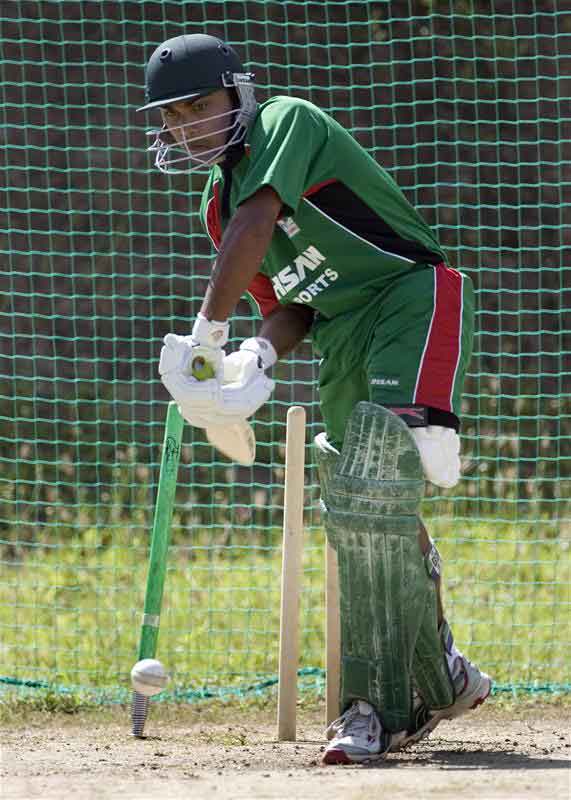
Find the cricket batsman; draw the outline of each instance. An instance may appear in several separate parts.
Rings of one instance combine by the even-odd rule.
[[[146,109],[160,112],[162,123],[150,148],[156,153],[156,166],[164,173],[210,169],[200,213],[217,255],[204,299],[190,335],[166,335],[159,363],[160,378],[190,424],[203,428],[226,426],[240,436],[246,422],[271,396],[274,383],[265,373],[309,334],[320,357],[319,396],[325,431],[316,438],[324,520],[328,539],[336,549],[339,565],[341,628],[341,717],[330,726],[325,764],[371,762],[424,737],[443,719],[458,717],[483,702],[490,692],[492,680],[455,647],[440,597],[441,564],[438,553],[418,514],[426,480],[447,489],[460,481],[459,432],[462,388],[472,349],[474,304],[471,280],[450,266],[434,234],[384,169],[332,118],[309,101],[280,95],[257,105],[252,74],[246,71],[233,48],[211,35],[193,34],[168,39],[153,52],[146,67]],[[244,341],[237,352],[226,355],[230,316],[245,292],[255,298],[263,318],[258,336]],[[194,362],[202,366],[201,380],[193,375]]]

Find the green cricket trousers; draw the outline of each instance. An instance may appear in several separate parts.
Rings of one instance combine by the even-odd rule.
[[[457,428],[461,411],[461,396],[467,368],[471,357],[474,322],[474,292],[470,278],[442,263],[437,265],[417,265],[414,270],[395,280],[365,307],[328,319],[317,317],[312,328],[313,342],[320,357],[319,394],[321,411],[328,439],[337,448],[341,447],[347,420],[356,403],[366,400],[391,408],[410,424],[441,424]]]

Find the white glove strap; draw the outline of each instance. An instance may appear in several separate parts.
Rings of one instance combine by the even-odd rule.
[[[222,348],[227,343],[229,334],[229,321],[220,322],[213,320],[208,320],[203,314],[199,312],[192,330],[192,336],[196,344],[199,345],[214,348]]]
[[[239,349],[252,352],[259,356],[261,359],[264,370],[274,365],[278,359],[277,353],[271,342],[267,339],[262,337],[254,337],[244,340],[241,344]]]

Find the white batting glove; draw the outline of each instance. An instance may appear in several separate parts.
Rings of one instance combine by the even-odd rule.
[[[269,340],[259,337],[244,340],[240,346],[239,350],[225,357],[223,363],[223,383],[245,381],[257,374],[264,371],[273,365],[277,360],[277,353]]]
[[[222,349],[228,340],[229,323],[209,320],[199,312],[190,336],[179,336],[175,334],[167,334],[164,340],[165,347],[162,348],[159,369],[161,376],[177,371],[186,376],[192,375],[193,369],[193,360],[200,355],[216,374],[220,374],[221,361],[225,354]]]
[[[245,340],[241,345],[239,350],[225,357],[223,363],[222,405],[227,413],[242,415],[246,418],[255,413],[269,398],[275,386],[275,382],[265,375],[265,370],[274,364],[277,360],[277,354],[273,346],[268,340],[259,337]]]
[[[265,376],[263,366],[264,360],[255,346],[253,350],[242,349],[231,358],[223,361],[224,351],[219,348],[212,348],[196,344],[195,336],[180,336],[168,333],[164,340],[159,367],[162,382],[178,405],[184,418],[195,427],[208,428],[218,425],[228,425],[237,424],[253,414],[269,398],[274,387],[274,382]],[[215,373],[213,379],[197,380],[192,374],[192,364],[198,354],[212,364]],[[265,363],[270,363],[275,352],[271,346]],[[261,351],[266,352],[266,348],[260,347]]]
[[[271,342],[267,339],[262,337],[253,337],[243,341],[240,346],[239,352],[251,352],[257,355],[261,359],[263,370],[267,369],[273,366],[278,359],[277,353]]]
[[[167,334],[164,339],[164,345],[161,351],[159,369],[162,383],[179,406],[183,415],[190,423],[199,427],[207,427],[198,423],[198,418],[203,418],[203,412],[211,413],[218,399],[222,372],[222,363],[225,352],[220,348],[214,348],[198,345],[193,336],[181,336],[174,334]],[[209,380],[199,380],[193,376],[193,363],[198,355],[203,359],[202,364],[207,363],[215,376]]]
[[[184,376],[189,377],[193,375],[193,362],[199,356],[205,360],[216,375],[221,375],[222,369],[222,362],[226,352],[220,348],[204,346],[196,342],[193,336],[185,336],[169,333],[163,338],[164,345],[161,350],[159,366],[160,377],[176,372]]]
[[[220,322],[212,320],[208,320],[200,311],[192,328],[192,337],[197,345],[212,348],[223,348],[228,341],[229,331],[229,321]]]
[[[211,321],[199,312],[190,336],[180,336],[176,334],[167,334],[164,339],[164,346],[161,351],[159,371],[167,389],[171,390],[165,382],[164,377],[178,372],[182,376],[188,377],[193,376],[194,362],[197,357],[202,357],[201,367],[220,376],[222,361],[225,354],[222,349],[228,338],[229,322],[223,322]]]

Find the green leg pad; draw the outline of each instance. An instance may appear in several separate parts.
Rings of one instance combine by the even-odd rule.
[[[322,452],[318,455],[327,535],[338,553],[342,649],[341,672],[341,703],[344,708],[355,699],[366,699],[375,706],[386,730],[393,732],[407,729],[411,722],[412,700],[412,668],[416,641],[431,598],[431,584],[418,543],[418,509],[424,490],[424,474],[415,442],[406,425],[393,413],[373,403],[359,403],[351,414],[340,456]]]
[[[413,662],[413,671],[414,681],[426,705],[433,711],[451,706],[455,700],[454,686],[449,673],[445,652],[445,640],[449,633],[448,625],[443,625],[441,631],[438,630],[437,617],[436,588],[432,580],[429,588],[429,598],[415,647]]]

